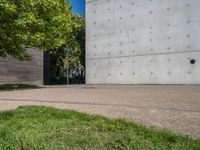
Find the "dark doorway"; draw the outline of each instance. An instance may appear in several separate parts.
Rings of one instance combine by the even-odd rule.
[[[78,84],[85,84],[85,64],[81,64],[80,62],[80,67],[75,67],[72,65],[70,65],[66,68],[68,69],[61,69],[59,68],[55,69],[55,68],[57,61],[55,61],[55,57],[52,56],[52,53],[48,51],[44,53],[44,85],[66,85],[71,84],[69,85]],[[69,59],[70,55],[66,54],[65,55],[63,51],[63,57],[66,57],[66,59]],[[52,71],[54,68],[54,72]],[[55,54],[53,55],[55,56]]]

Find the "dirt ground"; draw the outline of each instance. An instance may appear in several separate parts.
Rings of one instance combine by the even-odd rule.
[[[88,113],[93,114],[98,114],[112,118],[124,118],[138,122],[148,126],[152,126],[161,128],[165,128],[178,133],[182,133],[196,138],[200,138],[200,85],[81,85],[77,86],[49,86],[41,89],[9,91],[0,91],[0,110],[4,110],[13,109],[19,106],[26,105],[45,105],[60,108],[66,108]]]

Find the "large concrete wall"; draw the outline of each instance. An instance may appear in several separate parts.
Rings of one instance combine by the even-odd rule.
[[[0,58],[0,84],[13,83],[20,83],[39,84],[43,84],[43,52],[40,51],[36,49],[30,49],[29,52],[32,56],[34,58],[30,61],[19,61],[15,59],[9,57],[4,59]]]
[[[86,26],[87,30],[86,35],[86,82],[89,84],[200,84],[200,8],[199,10],[200,0],[86,0]],[[191,64],[191,59],[195,59],[195,63]]]

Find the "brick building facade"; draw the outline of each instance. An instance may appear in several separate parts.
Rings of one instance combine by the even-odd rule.
[[[0,58],[0,84],[14,83],[18,83],[37,84],[43,84],[43,61],[43,52],[37,49],[30,49],[29,51],[32,56],[33,59],[30,61],[19,61],[10,57],[4,58]]]

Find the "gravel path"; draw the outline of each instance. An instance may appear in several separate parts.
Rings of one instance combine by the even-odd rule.
[[[94,85],[89,85],[85,86],[53,86],[41,89],[9,91],[0,91],[0,110],[14,109],[18,106],[25,105],[45,105],[60,108],[67,108],[89,113],[94,114],[99,114],[107,117],[116,118],[125,118],[130,119],[148,126],[154,126],[171,130],[176,132],[185,134],[193,137],[200,138],[200,85],[114,85]]]

